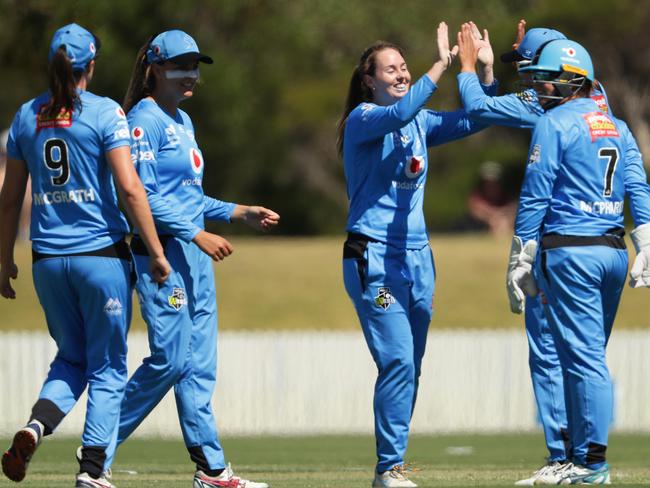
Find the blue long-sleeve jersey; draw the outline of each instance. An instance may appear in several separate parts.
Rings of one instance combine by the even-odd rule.
[[[57,117],[49,117],[41,113],[51,96],[47,92],[27,102],[18,110],[10,129],[7,145],[8,157],[26,162],[31,178],[33,195],[30,234],[34,250],[46,254],[70,254],[101,249],[123,238],[128,231],[128,224],[119,209],[111,171],[105,157],[106,152],[118,147],[130,145],[129,129],[123,110],[112,100],[79,90],[80,104],[72,113],[62,111]]]
[[[551,110],[539,119],[533,134],[514,232],[525,242],[545,234],[554,233],[565,235],[596,236],[605,234],[613,229],[623,227],[624,197],[629,197],[633,217],[637,226],[650,222],[650,191],[639,150],[631,133],[624,122],[601,111],[594,99],[582,98],[570,101]]]
[[[439,112],[422,109],[437,87],[426,75],[415,83],[401,100],[391,106],[381,106],[371,103],[363,103],[352,110],[347,119],[344,136],[343,155],[349,202],[348,231],[363,234],[369,237],[395,246],[416,249],[429,243],[423,211],[424,188],[429,164],[427,148],[469,135],[486,126],[471,121],[463,110],[451,112]],[[486,88],[492,94],[496,89],[496,83]]]
[[[172,235],[189,243],[204,227],[204,220],[229,221],[236,204],[222,201],[204,195],[202,184],[204,165],[203,157],[195,139],[193,126],[190,118],[185,112],[179,109],[174,117],[165,112],[152,99],[143,99],[129,111],[128,118],[131,127],[132,147],[132,155],[136,168],[145,188],[158,233],[162,235]]]
[[[544,110],[540,104],[537,94],[532,88],[517,93],[513,93],[496,96],[490,96],[486,94],[475,73],[461,72],[457,76],[459,91],[464,109],[472,119],[482,123],[528,129],[533,129],[540,117],[544,114]],[[611,113],[606,94],[603,88],[600,84],[598,89],[594,90],[592,98],[598,105],[601,111],[605,113]]]

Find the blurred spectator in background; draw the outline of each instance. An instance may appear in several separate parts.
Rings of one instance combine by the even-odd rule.
[[[470,217],[481,227],[488,229],[493,235],[506,235],[512,232],[516,211],[516,201],[514,197],[505,187],[503,177],[503,168],[499,163],[492,161],[485,161],[480,167],[479,180],[475,188],[468,197],[468,209]]]
[[[32,199],[31,192],[31,180],[28,180],[20,218],[17,239],[20,240],[28,240],[29,236],[30,216]],[[0,189],[4,181],[6,168],[7,144],[9,130],[5,129],[0,134]]]

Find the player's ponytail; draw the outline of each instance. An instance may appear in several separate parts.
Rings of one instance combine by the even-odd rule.
[[[50,63],[49,74],[49,89],[51,97],[48,103],[44,108],[42,113],[49,118],[55,118],[63,111],[68,112],[72,112],[76,106],[80,105],[80,99],[77,90],[77,83],[81,75],[80,71],[76,77],[73,70],[71,61],[67,55],[65,46],[61,45],[52,58]]]
[[[376,68],[376,54],[385,49],[393,49],[399,52],[403,56],[402,49],[396,45],[392,43],[384,41],[376,41],[364,51],[358,64],[353,71],[349,85],[347,96],[343,113],[338,123],[337,132],[337,147],[339,155],[342,155],[343,149],[345,126],[350,112],[361,103],[373,101],[372,91],[364,82],[364,75],[374,76]]]
[[[151,42],[155,36],[152,36],[140,49],[137,54],[136,59],[123,104],[124,111],[127,112],[142,99],[150,95],[153,91],[155,87],[155,78],[148,62],[146,54]]]

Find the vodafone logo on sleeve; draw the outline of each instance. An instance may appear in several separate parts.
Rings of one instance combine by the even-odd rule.
[[[131,135],[133,140],[141,140],[144,135],[144,131],[141,127],[137,126],[132,129]]]
[[[190,161],[192,169],[196,174],[201,174],[203,169],[204,162],[201,154],[198,150],[194,148],[190,148],[190,152],[189,153],[190,157]]]

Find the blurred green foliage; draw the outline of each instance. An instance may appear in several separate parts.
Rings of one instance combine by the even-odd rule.
[[[629,121],[643,149],[650,146],[650,134],[646,122],[650,104],[644,103],[650,66],[650,38],[644,29],[650,19],[650,4],[645,2],[601,0],[544,0],[215,0],[211,1],[145,0],[0,0],[0,52],[3,73],[0,92],[0,126],[8,127],[19,104],[46,88],[46,60],[49,41],[55,29],[73,20],[96,33],[103,42],[92,91],[122,101],[136,51],[153,34],[172,28],[181,28],[196,38],[202,51],[214,57],[215,65],[202,67],[202,85],[183,107],[193,118],[206,161],[205,192],[224,200],[263,204],[279,211],[283,217],[280,233],[304,235],[343,232],[347,206],[342,166],[335,149],[335,128],[345,98],[349,76],[363,49],[379,37],[403,45],[414,79],[426,70],[435,54],[435,26],[445,19],[453,36],[461,22],[470,19],[489,29],[496,55],[511,48],[518,18],[526,18],[529,26],[552,26],[585,45],[592,53],[598,78],[605,82],[615,113]],[[505,166],[515,193],[523,171],[529,136],[528,132],[493,127],[469,139],[432,149],[425,210],[431,230],[453,230],[466,212],[466,197],[476,182],[478,166],[485,160],[497,160]],[[456,65],[446,74],[429,106],[450,111],[459,106],[455,77]],[[514,90],[515,75],[510,65],[497,65],[496,69],[502,92]]]

